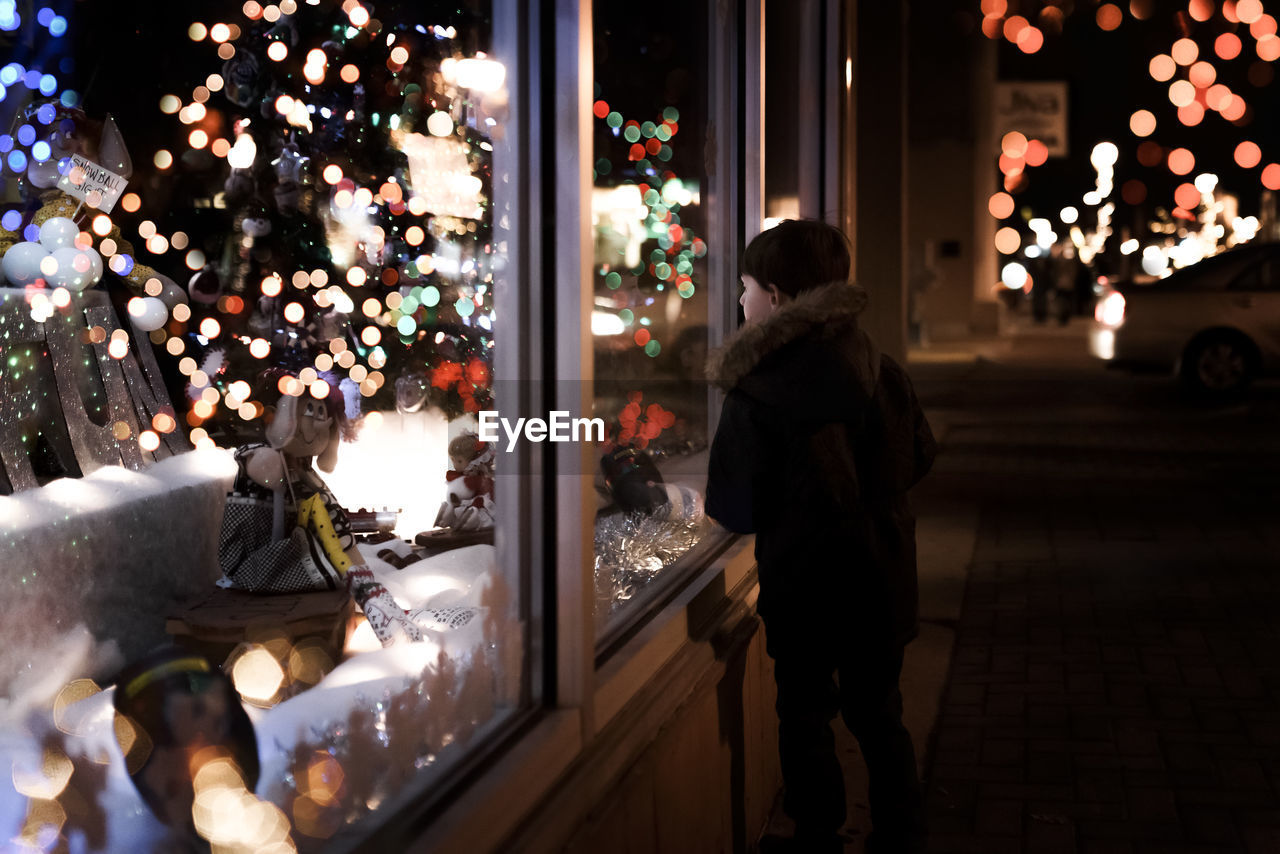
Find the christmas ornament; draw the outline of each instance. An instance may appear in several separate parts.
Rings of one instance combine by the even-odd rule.
[[[191,299],[199,303],[209,305],[217,302],[222,293],[222,287],[220,278],[216,269],[212,264],[207,264],[193,275],[189,281],[188,289]]]

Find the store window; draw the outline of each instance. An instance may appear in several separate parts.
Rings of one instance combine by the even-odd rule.
[[[1,519],[20,519],[51,479],[89,474],[109,457],[136,470],[194,449],[220,453],[236,478],[221,520],[183,518],[163,497],[121,541],[175,538],[169,573],[183,573],[209,556],[185,553],[173,530],[213,527],[221,577],[195,605],[175,605],[167,622],[180,650],[128,665],[119,684],[34,684],[16,671],[39,669],[40,660],[2,661],[5,694],[48,718],[4,718],[0,750],[14,765],[13,788],[0,786],[0,836],[51,851],[82,834],[116,849],[194,833],[221,850],[316,850],[407,788],[442,780],[462,757],[529,704],[528,567],[495,548],[505,511],[494,450],[478,439],[477,412],[497,409],[495,353],[522,333],[495,297],[513,264],[496,214],[522,186],[512,158],[503,159],[516,67],[493,47],[495,5],[485,0],[450,2],[197,2],[126,6],[51,1],[40,8],[0,0],[0,147],[3,151],[1,320],[6,389],[19,377],[37,411],[36,430],[0,403]],[[146,580],[125,566],[117,577],[92,579],[105,609]],[[354,633],[322,597],[347,588],[354,597]],[[111,660],[113,638],[94,635],[84,665]],[[85,799],[116,808],[79,810]]]
[[[711,527],[702,510],[708,440],[708,391],[703,375],[708,339],[708,254],[718,249],[708,244],[707,164],[709,117],[707,3],[662,2],[645,6],[598,2],[593,8],[595,32],[593,233],[595,286],[592,310],[596,414],[608,424],[606,441],[599,446],[598,511],[595,522],[596,630],[600,638],[639,613],[666,584],[695,562],[698,547]]]

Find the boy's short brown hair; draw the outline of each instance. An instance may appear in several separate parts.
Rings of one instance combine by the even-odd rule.
[[[782,293],[793,297],[804,291],[834,282],[848,282],[851,260],[849,241],[842,231],[823,222],[810,220],[784,220],[774,227],[761,233],[751,240],[744,252],[741,267],[742,274],[752,276],[762,288],[772,283]]]

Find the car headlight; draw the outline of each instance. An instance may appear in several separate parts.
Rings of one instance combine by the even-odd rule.
[[[1123,325],[1125,314],[1125,299],[1121,293],[1113,291],[1096,303],[1095,309],[1095,321],[1114,328]]]

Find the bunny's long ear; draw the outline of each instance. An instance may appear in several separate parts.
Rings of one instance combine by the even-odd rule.
[[[265,435],[268,443],[272,448],[279,450],[289,443],[295,433],[297,424],[297,410],[299,398],[289,395],[283,395],[276,406],[274,419],[267,429]]]
[[[336,466],[339,445],[341,441],[341,428],[338,418],[334,417],[331,422],[329,433],[329,441],[324,451],[318,456],[316,463],[320,470],[327,473],[333,471]]]

